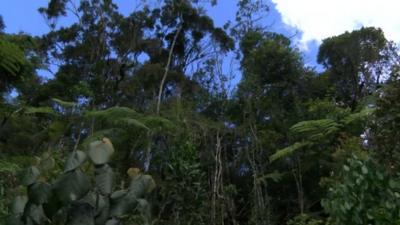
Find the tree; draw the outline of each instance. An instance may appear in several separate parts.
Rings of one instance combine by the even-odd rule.
[[[335,89],[335,97],[345,105],[350,107],[354,110],[361,99],[369,94],[374,92],[387,74],[397,56],[396,50],[394,44],[386,39],[381,29],[372,27],[364,27],[359,30],[349,32],[333,37],[328,38],[324,40],[320,47],[318,55],[318,62],[325,66],[328,70],[330,79]]]
[[[386,165],[388,169],[395,174],[399,167],[400,151],[400,141],[399,143],[400,134],[398,130],[399,122],[399,114],[400,106],[398,100],[400,96],[400,83],[396,75],[391,77],[391,78],[383,88],[379,92],[379,97],[376,103],[376,110],[371,125],[370,136],[368,140],[377,157],[382,164]]]

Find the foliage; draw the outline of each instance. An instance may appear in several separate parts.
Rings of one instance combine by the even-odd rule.
[[[371,27],[364,27],[359,30],[351,32],[346,32],[343,34],[325,39],[321,45],[318,55],[318,62],[324,65],[329,71],[329,76],[332,83],[336,90],[336,95],[337,99],[353,109],[353,111],[361,99],[374,91],[380,83],[386,71],[390,70],[397,56],[393,43],[385,39],[382,29]]]
[[[377,107],[374,115],[374,119],[371,124],[371,133],[370,143],[373,147],[373,151],[376,152],[376,155],[380,162],[387,166],[391,170],[394,172],[398,171],[399,165],[398,160],[400,156],[399,141],[399,132],[398,128],[399,124],[399,112],[400,106],[398,100],[400,92],[400,83],[396,80],[391,80],[386,87],[382,89],[380,93],[381,97],[377,102]]]
[[[154,181],[151,176],[142,174],[139,172],[133,174],[129,172],[130,178],[130,183],[127,189],[115,190],[114,172],[108,164],[111,155],[114,151],[113,147],[109,139],[104,138],[91,144],[87,154],[78,150],[73,151],[65,163],[63,172],[53,181],[49,180],[48,174],[48,170],[52,170],[55,164],[54,159],[49,156],[45,156],[41,158],[36,166],[31,166],[25,169],[21,175],[20,183],[27,188],[25,195],[17,195],[12,202],[10,208],[8,222],[10,224],[69,224],[73,225],[86,224],[115,224],[122,220],[134,210],[138,210],[142,213],[145,224],[150,224],[150,219],[149,204],[143,197],[154,189],[155,185]],[[93,165],[89,167],[88,160],[92,161]],[[91,182],[92,178],[93,176],[95,182]]]
[[[271,32],[268,14],[271,6],[268,0],[237,0],[236,19],[220,27],[213,20],[209,11],[218,1],[180,0],[137,1],[131,11],[122,13],[114,0],[51,0],[40,11],[50,31],[37,37],[25,33],[9,34],[4,31],[5,24],[0,20],[0,173],[0,218],[12,213],[13,224],[105,224],[163,224],[259,225],[335,223],[347,217],[364,219],[371,212],[375,224],[384,224],[383,220],[392,220],[398,205],[395,194],[399,164],[399,79],[400,63],[397,46],[386,39],[380,28],[366,27],[328,38],[320,46],[318,60],[325,67],[319,70],[310,67],[291,38],[279,33]],[[362,205],[362,211],[340,211],[347,203]],[[154,195],[148,196],[146,191],[154,186],[151,177],[139,171],[153,175],[158,184]],[[21,181],[17,183],[17,170],[27,167]],[[10,209],[5,206],[14,196],[16,200]],[[359,162],[369,170],[365,175]],[[343,171],[344,164],[353,171]]]
[[[208,195],[206,187],[206,175],[200,163],[198,153],[195,145],[186,139],[180,142],[167,157],[166,162],[162,162],[166,167],[162,175],[166,177],[160,184],[159,199],[159,203],[158,207],[160,220],[159,223],[174,223],[175,219],[179,218],[183,221],[187,221],[187,224],[207,224],[207,220],[209,215],[208,202]],[[190,201],[190,205],[186,203]],[[166,220],[170,217],[170,221]]]
[[[399,198],[399,179],[394,177],[389,177],[387,172],[373,162],[371,158],[365,159],[352,155],[343,166],[336,177],[332,177],[330,181],[327,181],[328,187],[327,197],[323,199],[322,204],[334,223],[343,225],[352,224],[399,224],[399,209],[400,205]]]
[[[9,195],[8,190],[14,188],[16,180],[16,175],[20,168],[18,164],[13,163],[2,160],[0,160],[0,175],[2,178],[0,181],[0,224],[3,224],[9,212],[8,213],[8,208],[7,203],[9,199],[10,198],[6,195]]]
[[[287,225],[322,225],[324,224],[322,220],[317,219],[313,218],[309,215],[305,214],[300,214],[295,217],[287,222]]]

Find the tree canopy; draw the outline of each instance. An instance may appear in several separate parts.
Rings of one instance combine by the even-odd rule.
[[[398,224],[399,201],[400,135],[398,130],[400,106],[399,61],[397,45],[386,39],[381,28],[365,27],[325,39],[319,48],[318,61],[325,68],[318,72],[306,65],[301,52],[289,37],[272,31],[261,23],[269,12],[269,5],[257,0],[238,0],[236,19],[219,28],[203,5],[214,6],[218,1],[183,0],[137,1],[139,6],[125,16],[112,0],[51,0],[46,7],[38,9],[50,31],[38,37],[23,33],[13,34],[3,32],[6,25],[0,17],[0,204],[0,223],[29,224],[210,224],[287,225]],[[70,24],[59,24],[65,16],[72,20]],[[46,71],[51,77],[43,77],[41,71]],[[233,79],[239,73],[240,79]]]

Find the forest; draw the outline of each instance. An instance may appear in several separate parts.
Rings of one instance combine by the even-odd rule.
[[[171,0],[143,1],[128,15],[122,14],[113,0],[49,0],[47,6],[38,9],[50,31],[37,37],[26,33],[6,33],[4,29],[7,25],[0,19],[0,224],[13,225],[258,225],[400,225],[400,61],[398,45],[387,38],[379,27],[364,27],[324,39],[319,47],[317,59],[322,69],[307,65],[301,52],[290,37],[271,31],[270,27],[260,22],[270,6],[258,0],[237,0],[236,19],[219,28],[204,9],[220,3],[216,0]],[[70,24],[59,23],[65,17],[74,18]]]

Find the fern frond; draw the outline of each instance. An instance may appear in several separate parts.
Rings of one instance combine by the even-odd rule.
[[[258,178],[259,181],[263,182],[267,182],[267,180],[271,180],[275,182],[279,182],[281,180],[284,175],[285,174],[277,171],[275,171],[270,173],[269,173]]]
[[[352,123],[366,121],[366,119],[372,115],[374,113],[375,109],[376,108],[371,108],[367,107],[360,111],[361,112],[351,114],[343,119],[342,122],[347,125]]]
[[[125,127],[130,128],[134,127],[146,130],[156,131],[173,129],[175,127],[173,123],[169,120],[165,118],[158,116],[148,116],[137,113],[135,110],[125,107],[114,107],[104,110],[87,112],[85,116],[88,118],[95,118],[108,124],[112,126],[117,128],[121,128]]]
[[[33,114],[37,113],[46,114],[56,115],[56,112],[50,107],[26,107],[24,111],[25,114]]]
[[[0,39],[0,69],[13,76],[16,76],[20,70],[22,65],[24,64],[25,57],[23,52],[19,47],[14,44],[7,41],[3,40]]]
[[[115,128],[110,128],[112,129],[105,129],[97,131],[87,137],[86,137],[82,143],[82,144],[86,150],[87,148],[91,142],[98,140],[100,140],[105,137],[109,137],[111,138],[115,136],[119,136],[119,138],[122,136],[123,130]]]
[[[70,102],[61,100],[56,98],[52,98],[52,102],[53,101],[63,107],[67,108],[71,108],[76,106],[77,104],[74,102]]]
[[[302,141],[304,142],[297,142],[285,148],[279,150],[269,157],[270,162],[273,162],[279,159],[290,156],[291,155],[298,150],[299,150],[311,144],[311,143],[307,141]]]
[[[153,130],[170,130],[176,127],[175,126],[170,120],[159,116],[147,116],[142,118],[143,123],[148,127]]]
[[[291,127],[290,130],[295,134],[304,136],[310,139],[315,140],[330,135],[337,133],[340,129],[341,125],[333,120],[331,119],[323,119],[319,120],[315,120],[303,121],[296,124]]]
[[[130,127],[141,128],[148,131],[151,129],[148,127],[143,123],[136,119],[130,118],[120,118],[122,119],[117,119],[113,121],[113,124],[118,127]]]
[[[111,107],[111,108],[103,110],[89,111],[85,114],[86,117],[91,118],[93,117],[101,120],[112,121],[116,119],[138,117],[139,114],[134,110],[127,107]]]

